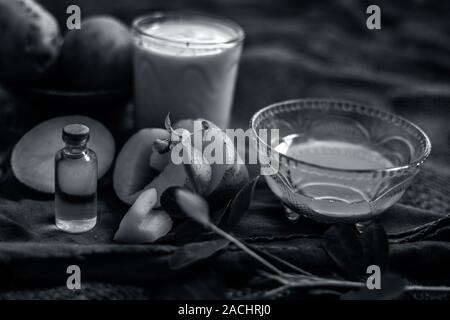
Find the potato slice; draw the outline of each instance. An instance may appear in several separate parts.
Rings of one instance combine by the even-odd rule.
[[[150,243],[155,241],[169,232],[172,228],[172,220],[166,212],[162,210],[153,210],[153,209],[157,202],[158,196],[155,189],[149,189],[142,192],[122,220],[118,229],[114,237],[114,241],[126,243]]]
[[[170,150],[164,153],[159,153],[153,145],[152,148],[152,153],[151,153],[149,165],[153,168],[160,172],[162,172],[167,165],[169,164],[170,160]]]
[[[111,134],[107,128],[99,122],[86,116],[74,115],[54,118],[41,123],[25,134],[14,147],[11,158],[11,165],[16,178],[24,184],[36,190],[47,193],[54,193],[55,189],[54,181],[55,165],[55,155],[58,150],[64,147],[64,143],[61,138],[63,126],[73,123],[80,123],[90,127],[90,139],[88,143],[88,147],[96,152],[98,161],[98,178],[101,178],[108,170],[111,166],[114,158],[115,150],[115,143]]]
[[[132,135],[122,148],[117,158],[114,170],[113,179],[114,190],[119,198],[126,203],[131,204],[135,201],[137,197],[132,197],[135,193],[142,190],[159,172],[150,166],[149,161],[153,152],[153,143],[158,139],[168,139],[170,136],[166,129],[153,128],[151,129],[143,129]]]

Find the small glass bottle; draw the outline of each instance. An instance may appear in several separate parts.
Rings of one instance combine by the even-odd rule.
[[[65,147],[57,152],[55,158],[55,222],[57,227],[65,232],[74,233],[81,233],[90,230],[96,225],[97,215],[97,178],[98,174],[97,163],[97,158],[95,152],[87,148],[87,143],[89,139],[89,128],[81,124],[71,124],[63,127],[62,138],[65,143]]]

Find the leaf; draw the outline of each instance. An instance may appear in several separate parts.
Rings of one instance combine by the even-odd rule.
[[[364,229],[362,235],[360,235],[361,242],[363,247],[364,255],[365,266],[374,265],[379,266],[381,270],[385,270],[387,268],[389,260],[389,244],[388,237],[383,226],[379,223],[370,223],[370,225]]]
[[[407,282],[402,278],[396,275],[392,274],[387,274],[381,277],[381,289],[375,289],[369,290],[368,288],[364,288],[359,290],[351,291],[342,295],[341,298],[343,300],[390,300],[398,298],[405,290]]]
[[[211,220],[215,225],[219,225],[221,224],[223,219],[226,215],[230,209],[232,201],[231,199],[230,201],[228,201],[226,206],[217,210],[210,215]]]
[[[227,215],[226,224],[223,228],[227,231],[233,230],[246,215],[248,211],[252,201],[254,193],[255,187],[260,176],[258,176],[255,178],[240,189],[230,204],[229,209]]]
[[[163,237],[159,239],[159,242],[168,243],[179,246],[188,243],[195,241],[199,241],[203,240],[206,236],[210,234],[205,231],[204,227],[195,222],[191,220],[185,220],[180,222],[174,227],[170,233]]]
[[[183,213],[187,216],[215,233],[231,242],[250,256],[272,271],[277,274],[281,274],[283,272],[274,266],[265,259],[250,249],[242,242],[230,234],[216,226],[210,221],[208,204],[203,198],[188,190],[188,189],[176,187],[167,189],[162,195],[161,203],[166,211],[170,213],[177,214]]]
[[[170,112],[166,115],[165,122],[164,122],[166,130],[170,132],[170,133],[174,131],[172,127],[171,121],[170,118]]]
[[[363,247],[355,229],[349,225],[343,224],[336,224],[329,228],[324,235],[325,248],[328,254],[339,267],[347,274],[352,277],[358,278],[365,271],[364,266],[364,262]]]
[[[173,217],[179,219],[185,219],[186,217],[176,200],[175,195],[176,190],[180,187],[176,186],[173,186],[168,188],[162,193],[160,197],[160,201],[161,205],[166,212]]]
[[[161,205],[168,213],[176,217],[187,217],[202,225],[207,228],[212,224],[209,217],[209,210],[208,203],[200,196],[185,188],[175,187],[169,187],[161,196]]]
[[[193,264],[207,259],[211,257],[218,252],[222,250],[228,246],[230,242],[225,239],[220,239],[216,240],[213,240],[201,242],[191,243],[185,245],[179,248],[172,256],[169,262],[169,265],[172,270],[177,270],[185,268]]]

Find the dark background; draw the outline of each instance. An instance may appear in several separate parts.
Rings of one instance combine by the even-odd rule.
[[[338,97],[367,102],[381,108],[388,108],[420,124],[430,136],[433,143],[432,160],[440,160],[442,164],[450,163],[450,130],[448,125],[450,118],[450,26],[449,22],[450,2],[443,0],[422,1],[418,0],[375,1],[345,0],[341,1],[245,0],[213,1],[189,0],[154,1],[148,0],[42,0],[43,4],[59,18],[64,27],[67,14],[64,12],[69,4],[79,4],[84,17],[94,14],[111,14],[129,23],[138,15],[155,10],[192,10],[229,17],[242,25],[247,35],[235,100],[233,124],[246,127],[250,117],[255,110],[276,101],[302,97]],[[372,3],[381,7],[382,29],[373,31],[366,28],[366,9]]]
[[[247,35],[236,91],[232,125],[247,127],[249,119],[255,110],[274,102],[288,99],[306,97],[330,97],[345,98],[366,102],[380,108],[386,108],[406,117],[422,126],[429,135],[433,144],[432,159],[444,165],[450,163],[450,130],[448,125],[450,118],[450,2],[443,0],[422,1],[418,0],[374,1],[347,0],[343,1],[243,0],[174,0],[168,1],[146,0],[42,0],[43,4],[59,19],[63,31],[65,27],[67,5],[76,4],[81,7],[82,17],[97,14],[111,14],[130,24],[136,16],[157,10],[185,10],[203,12],[228,17],[242,25]],[[367,30],[366,25],[366,7],[372,3],[381,7],[381,30]],[[10,118],[0,116],[0,124],[11,125]]]

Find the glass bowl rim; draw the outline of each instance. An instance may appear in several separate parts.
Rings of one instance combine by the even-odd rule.
[[[254,136],[257,138],[258,142],[263,144],[267,148],[292,162],[317,169],[336,172],[361,174],[368,173],[395,173],[414,168],[420,168],[427,159],[431,152],[431,142],[427,134],[418,125],[403,117],[387,111],[381,110],[360,102],[345,99],[331,98],[300,98],[276,102],[264,107],[256,112],[250,119],[250,127]],[[263,114],[274,108],[286,106],[299,103],[304,104],[310,103],[310,107],[318,109],[324,109],[323,103],[327,105],[327,109],[347,111],[337,104],[344,104],[351,105],[355,108],[357,107],[364,112],[368,112],[367,117],[375,117],[385,122],[387,117],[400,120],[417,131],[421,137],[425,142],[425,148],[419,158],[404,165],[372,169],[347,169],[328,167],[300,160],[276,151],[262,139],[258,135],[255,126],[255,122]],[[307,107],[301,105],[300,109]],[[352,109],[351,113],[356,112]],[[377,117],[374,113],[379,115]]]
[[[132,30],[137,33],[144,36],[158,41],[177,46],[192,46],[195,48],[213,48],[237,44],[243,42],[245,38],[245,33],[242,27],[237,23],[229,19],[213,15],[193,12],[173,12],[157,11],[152,13],[141,15],[135,18],[132,23]],[[149,21],[153,21],[161,18],[172,19],[197,19],[214,21],[224,25],[236,32],[236,35],[229,40],[225,41],[218,41],[204,42],[192,41],[188,42],[181,40],[175,40],[165,37],[157,36],[143,30],[141,24]]]

